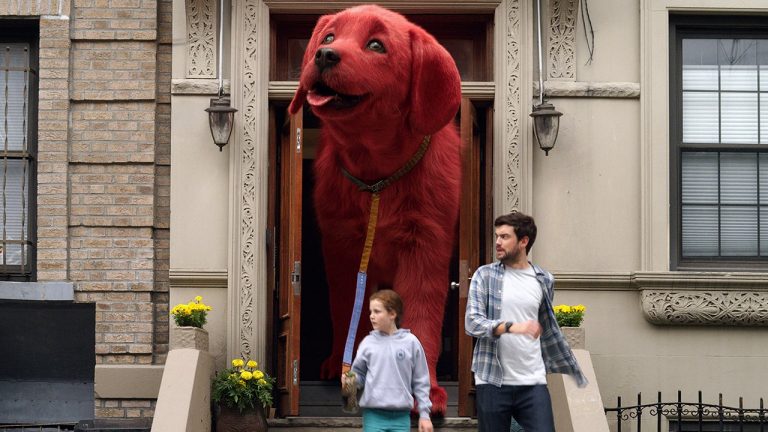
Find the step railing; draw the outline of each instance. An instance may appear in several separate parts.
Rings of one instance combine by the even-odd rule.
[[[623,427],[638,432],[643,431],[643,425],[654,424],[657,432],[668,430],[672,432],[695,431],[713,431],[764,432],[768,431],[768,413],[764,407],[764,400],[759,398],[759,408],[744,408],[743,398],[739,396],[739,403],[738,407],[727,406],[723,404],[723,395],[719,394],[717,404],[703,403],[702,391],[698,391],[698,402],[683,402],[682,397],[682,392],[678,390],[676,401],[668,402],[663,402],[662,393],[658,391],[657,402],[643,403],[641,392],[637,396],[637,405],[622,406],[622,398],[618,397],[617,406],[613,408],[605,408],[606,416],[616,422],[616,431],[621,432]]]

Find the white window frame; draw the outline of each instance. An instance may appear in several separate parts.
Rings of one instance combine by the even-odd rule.
[[[675,13],[690,15],[701,13],[729,15],[742,14],[765,14],[765,2],[761,0],[743,0],[736,2],[729,0],[647,0],[642,2],[641,19],[641,161],[641,271],[668,271],[673,269],[671,257],[671,239],[670,198],[670,95],[669,91],[670,63],[669,16]]]

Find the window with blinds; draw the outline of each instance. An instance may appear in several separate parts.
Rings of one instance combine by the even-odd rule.
[[[33,177],[34,169],[33,146],[30,137],[32,129],[30,112],[33,82],[31,47],[29,42],[10,42],[0,40],[0,140],[2,147],[0,154],[0,220],[3,224],[0,228],[0,273],[4,279],[17,278],[28,279],[33,272],[32,259],[34,246],[31,223],[31,204],[34,200],[30,192],[34,190]]]
[[[675,55],[672,82],[672,118],[673,222],[674,226],[673,265],[685,267],[687,263],[709,263],[720,261],[728,269],[728,263],[759,264],[768,258],[768,34],[738,30],[739,35],[727,34],[723,37],[709,29],[696,26],[676,33],[676,46],[670,51]]]

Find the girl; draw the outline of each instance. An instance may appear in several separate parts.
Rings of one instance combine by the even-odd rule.
[[[353,375],[342,374],[342,390],[345,386],[345,381],[352,381],[346,385],[355,384],[363,390],[359,404],[363,409],[363,431],[368,432],[410,432],[410,411],[414,406],[414,396],[418,404],[419,417],[419,432],[432,432],[433,428],[429,415],[431,404],[429,399],[430,379],[425,354],[419,340],[406,329],[399,328],[404,306],[399,295],[390,289],[376,291],[369,299],[370,319],[373,329],[360,344],[352,368]]]

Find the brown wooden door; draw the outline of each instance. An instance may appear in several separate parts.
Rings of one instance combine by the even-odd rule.
[[[458,333],[458,412],[459,416],[468,417],[474,415],[474,392],[471,368],[473,341],[464,331],[464,315],[466,307],[470,279],[475,269],[479,266],[482,246],[480,239],[482,226],[481,219],[483,212],[481,208],[481,142],[476,110],[472,102],[467,98],[463,98],[460,109],[460,131],[462,142],[462,184],[459,225],[459,301],[458,310],[460,315]]]
[[[280,136],[279,157],[279,174],[280,178],[279,205],[280,220],[279,235],[279,256],[277,308],[277,372],[278,416],[295,416],[299,413],[300,354],[301,270],[302,191],[303,110],[300,110],[285,123]]]

